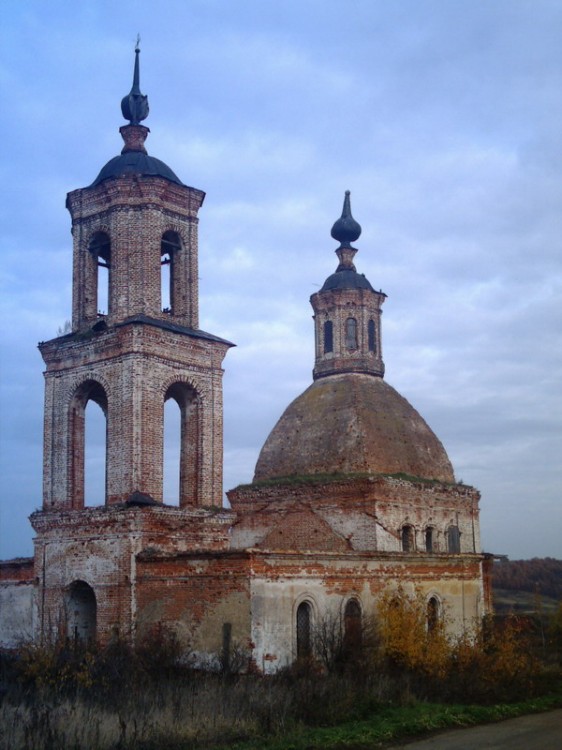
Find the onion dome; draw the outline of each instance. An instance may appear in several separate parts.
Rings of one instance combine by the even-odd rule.
[[[108,179],[133,175],[151,177],[160,177],[179,185],[184,185],[172,170],[163,161],[148,155],[144,144],[150,129],[140,124],[148,115],[149,111],[148,98],[140,92],[139,40],[137,40],[132,88],[129,94],[122,99],[121,110],[125,119],[129,120],[129,124],[121,127],[120,132],[124,141],[124,146],[120,155],[113,158],[103,167],[91,186],[93,187]]]
[[[442,444],[421,416],[404,397],[382,379],[359,373],[335,374],[318,380],[290,404],[268,437],[259,455],[254,478],[254,482],[278,478],[340,473],[344,474],[365,473],[405,474],[414,477],[453,483],[455,479],[452,466]]]

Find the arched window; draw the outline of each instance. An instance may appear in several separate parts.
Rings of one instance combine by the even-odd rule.
[[[428,600],[427,605],[427,629],[429,633],[434,632],[437,628],[439,622],[440,612],[440,606],[438,598],[434,596]]]
[[[175,300],[175,271],[174,267],[176,260],[177,254],[181,249],[181,241],[179,236],[176,232],[170,231],[166,231],[162,237],[161,244],[161,304],[163,311],[173,313]]]
[[[202,447],[200,417],[200,399],[194,388],[186,383],[179,382],[171,385],[165,395],[165,400],[174,399],[178,405],[180,413],[179,446],[179,503],[181,507],[200,504],[201,489],[199,481],[202,458]]]
[[[361,608],[356,599],[350,599],[346,605],[344,613],[344,630],[343,645],[344,651],[348,656],[358,652],[361,646],[362,640]]]
[[[98,420],[97,428],[92,435],[88,429],[88,451],[89,463],[93,455],[93,463],[98,465],[98,474],[102,460],[99,450],[90,451],[92,441],[100,443],[105,440],[104,454],[107,454],[107,440],[105,436],[106,431],[108,402],[105,391],[101,384],[93,380],[88,380],[81,384],[75,393],[69,409],[69,464],[68,505],[73,508],[80,509],[84,507],[85,499],[86,411],[87,404],[93,400],[101,409],[106,421]],[[97,505],[106,503],[107,486],[106,477],[106,460],[104,456],[103,461],[103,478],[93,483],[98,488],[104,487],[102,497],[88,497],[89,505]],[[88,414],[88,423],[92,415]]]
[[[111,245],[109,236],[103,232],[96,232],[92,238],[89,247],[89,251],[93,257],[97,267],[97,271],[95,277],[95,288],[92,292],[95,299],[95,307],[98,315],[104,315],[110,312],[110,283],[111,261]]]
[[[426,552],[433,552],[435,545],[435,528],[428,526],[425,531],[425,546]]]
[[[356,319],[351,317],[346,320],[345,327],[345,345],[348,350],[354,350],[358,348],[357,333],[357,323]]]
[[[296,618],[296,632],[297,654],[297,658],[306,658],[311,656],[312,652],[312,640],[311,636],[312,614],[311,606],[309,602],[303,602],[297,607]]]
[[[375,353],[376,351],[376,339],[375,322],[371,318],[368,322],[368,345],[369,351]]]
[[[461,552],[460,545],[460,532],[458,526],[452,524],[448,529],[447,534],[448,552],[453,554],[457,554]]]
[[[333,325],[331,321],[325,321],[323,325],[323,337],[324,353],[328,353],[333,351]]]
[[[95,640],[96,634],[97,607],[95,594],[92,588],[85,582],[79,580],[73,582],[67,590],[65,600],[68,638],[78,643],[87,643]]]
[[[410,552],[414,550],[415,542],[414,532],[414,528],[410,525],[403,525],[401,532],[401,537],[402,551],[406,552]]]

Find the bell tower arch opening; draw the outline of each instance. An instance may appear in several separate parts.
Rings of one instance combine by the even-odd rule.
[[[180,416],[179,437],[179,503],[180,507],[200,504],[202,489],[200,485],[202,457],[202,433],[201,422],[202,418],[201,399],[195,388],[190,384],[183,382],[175,382],[167,389],[164,401],[172,399],[178,404]],[[173,450],[170,445],[169,450]]]
[[[93,281],[92,295],[94,299],[94,305],[97,315],[107,315],[110,311],[110,300],[111,244],[109,236],[105,232],[99,231],[94,234],[89,245],[89,251],[95,265],[95,271]]]
[[[178,276],[176,267],[178,260],[178,254],[182,249],[182,245],[181,240],[177,232],[171,231],[167,231],[162,235],[161,246],[161,303],[162,311],[172,314],[175,314],[177,306],[177,301],[179,290],[177,289],[178,281]]]
[[[68,489],[69,494],[68,505],[75,509],[82,509],[85,505],[86,436],[86,409],[91,400],[100,407],[107,421],[108,400],[105,390],[101,384],[94,380],[87,380],[78,387],[71,402],[69,413],[69,423],[68,458],[70,469],[70,479]],[[103,462],[104,466],[103,471],[104,475],[103,484],[104,489],[102,502],[93,502],[91,497],[88,505],[100,505],[105,503],[107,494],[106,458],[107,454],[107,439],[106,437]],[[98,437],[100,432],[98,423]],[[105,431],[107,436],[107,427]]]

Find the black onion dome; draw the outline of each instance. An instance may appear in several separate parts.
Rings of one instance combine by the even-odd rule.
[[[184,185],[174,172],[165,163],[158,159],[140,151],[128,151],[110,160],[102,169],[90,187],[98,185],[103,181],[110,178],[117,178],[130,175],[157,177],[161,177],[179,185]]]
[[[350,192],[348,189],[345,193],[343,208],[341,217],[333,224],[331,231],[331,236],[338,241],[343,246],[347,246],[358,239],[361,234],[362,229],[359,223],[355,221],[351,213],[350,202]]]

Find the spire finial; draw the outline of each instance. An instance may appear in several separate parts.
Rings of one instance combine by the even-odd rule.
[[[137,125],[148,116],[149,111],[148,98],[140,92],[140,74],[139,69],[140,39],[140,35],[137,35],[135,50],[135,58],[133,84],[130,93],[122,99],[121,108],[124,118],[128,120],[131,125]]]
[[[361,234],[361,226],[352,218],[350,203],[350,191],[346,189],[341,217],[335,222],[331,230],[331,236],[341,243],[336,252],[340,262],[337,271],[350,270],[356,270],[352,260],[357,251],[350,243],[357,240]]]
[[[361,234],[361,226],[352,217],[350,203],[350,191],[346,189],[341,217],[335,222],[331,230],[331,236],[339,242],[341,247],[350,247],[352,242],[358,239]]]

